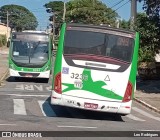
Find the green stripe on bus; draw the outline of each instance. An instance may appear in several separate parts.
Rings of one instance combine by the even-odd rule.
[[[137,70],[138,55],[139,43],[139,33],[136,33],[135,45],[134,50],[132,62],[130,75],[129,76],[129,80],[132,84],[132,86],[135,87],[136,78]],[[134,88],[132,90],[132,99],[134,96]]]
[[[82,89],[81,89],[74,87],[74,84],[63,83],[63,85],[67,86],[67,88],[62,91],[63,93],[71,90],[81,90],[88,91],[92,93],[94,93],[101,96],[113,99],[121,100],[124,98],[119,95],[110,90],[109,90],[102,88],[103,86],[108,85],[103,81],[96,81],[94,82],[91,76],[91,71],[86,69],[84,69],[83,74],[84,75],[88,75],[88,80],[84,80],[83,82],[83,86]],[[95,87],[97,88],[94,88]],[[75,93],[76,95],[76,92]]]

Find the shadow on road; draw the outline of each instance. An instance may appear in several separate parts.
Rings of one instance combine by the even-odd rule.
[[[79,109],[68,107],[61,106],[55,105],[51,105],[50,102],[50,98],[48,98],[44,104],[41,106],[43,106],[43,110],[46,115],[46,116],[51,117],[59,117],[79,119],[83,119],[100,120],[115,121],[119,121],[123,122],[122,117],[120,115],[111,113],[108,113],[93,111]]]
[[[138,76],[137,78],[137,82],[136,80],[137,83],[136,88],[137,90],[141,90],[142,92],[149,93],[153,93],[160,94],[160,80],[141,80]]]
[[[29,78],[15,77],[9,77],[5,80],[8,82],[23,82],[36,83],[47,83],[50,81],[46,78]]]

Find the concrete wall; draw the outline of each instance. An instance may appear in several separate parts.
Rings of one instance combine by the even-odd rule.
[[[6,35],[7,39],[7,41],[10,36],[11,29],[12,28],[8,27],[8,32],[7,30],[7,26],[5,24],[1,23],[0,24],[0,34],[2,35]],[[7,33],[8,33],[8,34],[7,35]]]

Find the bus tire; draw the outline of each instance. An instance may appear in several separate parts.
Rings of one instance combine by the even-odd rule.
[[[48,83],[49,79],[50,78],[45,78],[44,77],[43,82]]]
[[[121,116],[125,116],[129,114],[127,114],[118,114]]]
[[[18,81],[20,80],[20,77],[14,77],[15,80]]]

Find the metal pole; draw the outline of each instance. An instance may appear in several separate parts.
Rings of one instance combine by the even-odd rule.
[[[66,5],[65,0],[64,1],[64,5],[63,18],[63,22],[65,22],[66,9]]]
[[[54,41],[55,43],[55,16],[53,11],[53,44],[55,45]]]
[[[120,20],[118,18],[116,21],[116,28],[119,28],[120,26]]]
[[[7,10],[7,34],[6,38],[7,36],[7,42],[8,40],[8,30],[9,22],[8,17],[9,15]]]
[[[131,12],[130,25],[130,29],[133,30],[135,22],[136,22],[137,8],[137,0],[131,0]]]

